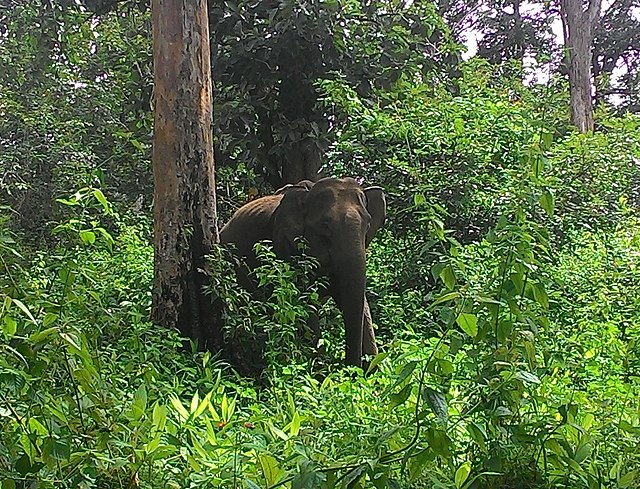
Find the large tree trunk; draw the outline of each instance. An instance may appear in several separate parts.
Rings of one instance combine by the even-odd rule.
[[[204,257],[218,238],[216,211],[212,130],[212,97],[207,0],[152,0],[155,85],[153,165],[154,173],[154,222],[155,280],[153,294],[153,320],[162,325],[179,328],[182,334],[199,341],[200,346],[220,346],[220,332],[211,303],[202,293],[205,266]]]
[[[588,7],[584,10],[582,0],[560,0],[561,12],[567,56],[571,103],[571,120],[581,133],[585,133],[594,129],[593,108],[591,89],[591,64],[592,54],[591,50],[594,32],[594,28],[599,17],[602,0],[589,0]]]

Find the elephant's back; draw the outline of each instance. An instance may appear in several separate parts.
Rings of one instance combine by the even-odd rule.
[[[272,215],[282,199],[282,195],[269,195],[252,201],[239,208],[225,226],[220,230],[220,237],[221,243],[235,243],[242,254],[247,255],[251,252],[254,244],[261,240],[272,239]]]

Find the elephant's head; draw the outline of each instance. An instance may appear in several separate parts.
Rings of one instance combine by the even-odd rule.
[[[280,189],[283,197],[273,216],[273,237],[275,249],[279,256],[287,258],[295,251],[294,237],[303,235],[308,241],[310,253],[319,260],[323,272],[329,276],[331,293],[343,313],[346,330],[346,360],[348,364],[361,365],[363,311],[365,296],[365,249],[384,222],[386,214],[385,195],[379,187],[363,189],[353,178],[325,178],[312,185],[293,185]]]

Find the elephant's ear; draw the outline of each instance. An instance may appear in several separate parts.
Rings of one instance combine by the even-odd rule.
[[[273,239],[275,252],[278,257],[284,259],[289,259],[296,251],[295,238],[304,235],[304,216],[306,199],[309,193],[309,189],[305,186],[293,185],[288,185],[282,189],[282,198],[273,215]]]
[[[368,246],[379,228],[384,224],[386,217],[386,199],[383,191],[381,187],[369,187],[364,190],[367,202],[367,210],[371,216],[371,220],[369,230],[367,231],[365,244]]]

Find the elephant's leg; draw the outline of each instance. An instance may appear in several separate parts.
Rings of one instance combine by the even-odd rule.
[[[312,343],[314,348],[317,348],[321,337],[320,322],[318,315],[314,313],[310,313],[307,320],[307,325],[312,335]]]
[[[378,348],[377,348],[370,309],[368,302],[365,295],[364,301],[363,316],[363,341],[362,350],[364,354],[374,355],[374,356],[378,354]]]

